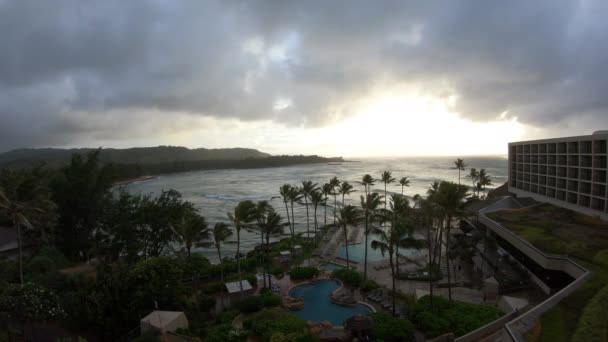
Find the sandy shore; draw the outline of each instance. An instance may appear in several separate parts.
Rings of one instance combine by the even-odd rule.
[[[114,187],[119,186],[125,185],[136,182],[142,182],[152,180],[157,178],[159,176],[147,175],[145,176],[143,176],[125,180],[116,182],[113,185]]]

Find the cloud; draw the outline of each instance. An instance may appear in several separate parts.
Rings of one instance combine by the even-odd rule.
[[[577,135],[608,124],[608,73],[605,65],[608,4],[603,1],[515,1],[501,3],[483,1],[447,2],[391,1],[128,1],[110,0],[101,2],[12,0],[0,2],[0,94],[0,151],[18,147],[118,141],[141,134],[143,127],[155,129],[160,135],[191,128],[185,125],[162,124],[169,122],[201,123],[200,118],[271,122],[292,127],[321,127],[345,120],[357,111],[359,103],[380,89],[403,85],[429,96],[455,99],[453,109],[466,119],[483,122],[516,116],[522,123],[555,131],[564,126]]]

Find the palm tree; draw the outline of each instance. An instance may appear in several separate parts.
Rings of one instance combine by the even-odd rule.
[[[294,251],[295,235],[295,224],[294,207],[294,203],[298,202],[301,198],[302,196],[297,186],[292,186],[290,191],[289,192],[289,198],[291,209],[291,214],[292,220],[291,219],[292,228],[291,233],[291,237],[292,255]]]
[[[314,216],[314,233],[315,235],[314,244],[316,247],[317,239],[316,241],[318,227],[317,216],[317,209],[319,205],[324,203],[325,199],[324,195],[321,190],[317,189],[316,190],[312,192],[310,196],[311,202],[313,206]]]
[[[476,168],[471,168],[469,173],[466,178],[470,178],[473,185],[472,189],[474,193],[477,187],[476,185],[479,179],[479,171],[476,170]]]
[[[49,218],[41,216],[49,216],[54,209],[54,203],[50,201],[50,193],[47,187],[42,184],[40,180],[40,168],[36,168],[31,171],[24,171],[16,172],[3,170],[3,181],[0,185],[0,210],[4,212],[17,231],[20,284],[23,285],[24,280],[23,273],[23,228],[34,230],[33,219],[41,223]]]
[[[288,205],[288,203],[290,199],[290,194],[292,187],[290,184],[285,184],[280,187],[280,193],[281,197],[283,200],[285,207],[287,218],[287,222],[290,230],[290,234],[293,236],[294,235],[293,230],[294,229],[291,223]],[[293,252],[293,244],[292,246],[292,254]]]
[[[236,254],[237,264],[237,268],[239,279],[240,293],[241,298],[243,294],[242,283],[242,276],[240,264],[240,233],[243,228],[248,228],[250,224],[254,218],[255,210],[255,205],[251,200],[246,200],[238,203],[234,209],[234,213],[228,212],[227,215],[229,220],[234,224],[237,236],[237,249]]]
[[[401,186],[402,192],[401,194],[404,195],[404,187],[409,187],[410,185],[410,179],[409,181],[408,177],[401,177],[403,178],[399,179],[399,185],[397,186]]]
[[[327,227],[327,202],[329,198],[329,195],[332,194],[332,185],[328,183],[325,183],[321,188],[321,190],[324,196],[324,227]]]
[[[352,193],[356,191],[351,184],[346,181],[345,181],[341,183],[338,190],[339,192],[342,196],[342,205],[344,208],[345,195]]]
[[[282,217],[272,209],[267,212],[263,221],[262,229],[261,229],[266,241],[266,246],[265,250],[266,256],[266,260],[268,260],[268,254],[270,250],[270,237],[283,235],[283,228],[288,224],[284,223],[281,223]],[[268,277],[268,286],[272,285],[271,284],[271,280],[270,273],[267,268],[265,273]],[[266,283],[265,279],[263,283]]]
[[[334,223],[333,221],[334,227],[336,224],[336,216],[337,200],[337,196],[338,194],[337,189],[340,185],[340,183],[341,183],[337,177],[334,177],[329,180],[330,187],[331,185],[332,194],[334,197]]]
[[[347,227],[350,225],[354,225],[360,222],[361,218],[361,214],[359,210],[355,207],[351,205],[347,205],[340,210],[340,215],[338,218],[338,224],[342,227],[343,231],[346,255],[347,269],[350,269],[350,265],[348,249],[348,231]]]
[[[262,267],[264,275],[265,273],[265,263],[263,255],[264,243],[264,232],[266,220],[266,216],[269,212],[274,210],[268,201],[263,200],[256,203],[252,213],[253,217],[256,221],[257,231],[260,235],[261,241],[259,246],[260,248],[258,253],[260,258],[260,263]],[[264,288],[266,288],[266,279],[264,276],[263,280],[264,284]]]
[[[364,270],[364,281],[367,280],[368,251],[368,238],[370,231],[370,226],[371,222],[375,219],[376,212],[379,207],[382,203],[382,198],[379,194],[374,192],[365,196],[360,196],[362,210],[364,215],[365,221],[365,229],[364,233],[365,237]]]
[[[446,235],[446,257],[448,281],[448,296],[450,301],[452,300],[451,291],[450,250],[450,243],[452,220],[463,215],[463,203],[467,193],[467,186],[462,185],[451,182],[442,181],[439,186],[439,190],[436,197],[434,199],[435,203],[440,207],[444,216],[446,225],[445,227]]]
[[[459,170],[458,171],[458,184],[460,184],[461,176],[461,171],[465,171],[465,170],[468,165],[468,164],[465,163],[463,159],[457,158],[454,162],[454,167],[450,168],[453,169]]]
[[[398,243],[398,235],[395,229],[392,227],[387,230],[379,228],[374,228],[373,232],[376,237],[376,239],[372,241],[371,246],[374,250],[380,249],[382,256],[388,253],[389,259],[389,264],[391,269],[392,283],[392,312],[394,316],[396,312],[395,303],[395,293],[396,289],[395,284],[395,272],[394,263],[395,247]]]
[[[312,181],[303,181],[301,186],[300,191],[305,202],[307,219],[307,238],[309,242],[310,240],[309,218],[309,211],[308,204],[311,193],[318,189],[317,183],[313,183]]]
[[[200,247],[204,246],[203,241],[210,239],[211,231],[206,222],[204,217],[198,214],[193,210],[189,210],[185,212],[180,223],[176,227],[170,226],[175,234],[175,238],[182,244],[188,258],[191,258],[191,249],[194,247]]]
[[[413,197],[416,203],[415,206],[417,208],[416,215],[417,224],[426,229],[426,242],[425,244],[428,250],[428,271],[430,276],[429,279],[429,293],[431,309],[433,309],[433,280],[435,269],[434,262],[435,260],[433,256],[437,254],[434,251],[437,245],[435,245],[432,231],[433,223],[433,205],[431,201],[417,194]]]
[[[478,183],[480,186],[481,190],[485,192],[486,185],[487,186],[492,185],[491,179],[484,168],[483,168],[479,170],[478,179]],[[479,196],[479,191],[478,193],[478,198]]]
[[[217,251],[220,265],[220,269],[221,283],[224,284],[223,262],[222,258],[221,249],[221,244],[225,242],[229,237],[233,235],[233,232],[227,224],[222,222],[219,222],[214,225],[212,232],[215,247]],[[221,300],[221,304],[223,307],[223,300]],[[222,293],[224,287],[222,284]]]
[[[380,180],[384,183],[385,189],[385,193],[384,197],[387,198],[387,184],[391,183],[395,181],[395,178],[392,177],[392,173],[389,171],[385,171],[383,172],[382,172]],[[387,202],[389,201],[385,201],[385,210],[387,207]]]
[[[369,174],[365,174],[362,178],[363,179],[359,182],[358,183],[364,186],[365,190],[365,194],[367,197],[367,195],[371,190],[371,186],[373,186],[374,185],[376,180],[370,175]]]

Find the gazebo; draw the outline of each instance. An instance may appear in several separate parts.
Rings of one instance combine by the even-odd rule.
[[[246,297],[251,296],[254,292],[253,288],[250,283],[246,280],[242,280],[241,283],[242,287],[242,291],[238,281],[233,282],[229,282],[225,284],[226,289],[231,300],[236,299],[240,299],[242,295],[242,297]]]

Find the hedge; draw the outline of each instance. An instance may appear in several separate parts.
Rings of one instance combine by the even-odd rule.
[[[296,267],[289,273],[292,280],[299,280],[310,279],[318,275],[320,271],[317,268],[313,267]]]
[[[374,341],[394,342],[409,341],[413,341],[415,330],[414,325],[409,320],[396,318],[389,314],[385,313],[370,313],[369,316],[373,319],[374,323],[370,334],[373,338]]]
[[[456,301],[451,302],[442,297],[434,296],[432,309],[430,303],[430,298],[428,295],[419,299],[416,303],[413,311],[412,320],[418,329],[424,332],[427,337],[433,337],[447,333],[452,332],[457,336],[462,336],[483,326],[497,319],[504,314],[494,306],[473,304]]]
[[[572,339],[572,341],[608,341],[608,285],[606,285],[594,296],[584,309],[584,310],[579,320],[578,326]]]
[[[265,295],[250,297],[240,301],[236,304],[236,308],[242,313],[247,314],[259,311],[264,308],[271,307],[275,307],[281,305],[281,299],[279,296],[271,294],[265,294]]]

